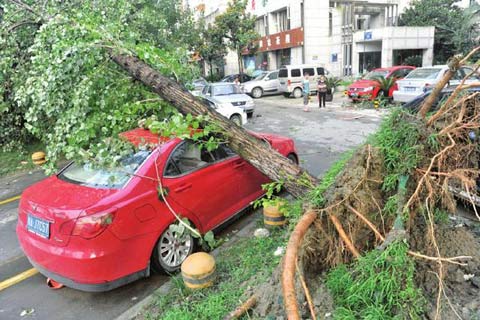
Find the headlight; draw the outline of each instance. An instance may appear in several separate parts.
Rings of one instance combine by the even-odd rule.
[[[372,91],[374,87],[372,86],[368,87],[367,87],[362,90],[366,92],[368,91]]]

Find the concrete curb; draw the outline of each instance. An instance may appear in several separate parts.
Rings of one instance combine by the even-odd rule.
[[[231,246],[243,238],[251,237],[255,228],[257,227],[257,223],[262,219],[261,209],[258,209],[251,213],[246,213],[246,216],[242,219],[248,220],[244,226],[242,226],[242,221],[238,227],[242,228],[232,236],[226,243],[210,252],[216,258],[222,250]],[[133,319],[143,311],[145,307],[151,304],[154,300],[156,296],[167,294],[174,285],[171,277],[170,279],[146,297],[125,311],[114,320],[129,320]]]

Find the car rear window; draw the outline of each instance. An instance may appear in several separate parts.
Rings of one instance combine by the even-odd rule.
[[[291,77],[300,77],[301,75],[300,69],[292,69],[291,72]]]
[[[73,163],[70,165],[58,175],[59,178],[65,181],[77,184],[100,188],[106,188],[115,189],[124,187],[134,173],[135,174],[151,152],[146,150],[141,150],[136,153],[126,157],[121,161],[117,167],[108,169],[100,168],[95,167],[92,163],[86,163],[82,164],[78,163]]]
[[[369,80],[373,80],[379,77],[386,77],[388,73],[388,71],[386,70],[372,70],[364,76],[364,79]]]
[[[218,96],[234,94],[238,94],[242,93],[242,92],[239,86],[234,84],[225,84],[227,85],[223,85],[213,86],[213,96]]]
[[[442,68],[423,68],[419,69],[416,69],[409,73],[406,78],[411,79],[435,79],[438,75]]]
[[[283,78],[287,78],[288,76],[288,70],[286,69],[280,69],[279,72],[279,77]]]

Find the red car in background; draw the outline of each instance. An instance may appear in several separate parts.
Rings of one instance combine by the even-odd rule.
[[[27,188],[22,194],[16,231],[21,247],[34,267],[46,276],[67,286],[86,291],[107,291],[149,275],[151,269],[174,272],[194,249],[194,240],[189,233],[179,234],[168,227],[176,221],[167,204],[177,213],[186,218],[203,234],[214,229],[248,207],[251,202],[265,194],[260,186],[270,180],[224,144],[210,152],[191,141],[177,138],[165,139],[159,145],[159,137],[144,129],[135,129],[121,135],[137,146],[143,142],[156,144],[154,148],[140,148],[137,152],[125,158],[117,168],[109,170],[95,168],[88,164],[71,163],[57,174]],[[253,134],[267,141],[283,155],[298,163],[297,153],[292,139],[270,134]],[[157,176],[159,177],[166,194],[167,203],[159,200]]]
[[[356,81],[348,87],[347,92],[348,97],[353,100],[373,100],[379,96],[392,97],[393,91],[398,90],[396,82],[387,93],[382,91],[378,83],[374,79],[381,77],[388,78],[393,77],[398,80],[403,78],[416,67],[410,66],[394,66],[394,67],[374,69],[368,73],[361,79]]]

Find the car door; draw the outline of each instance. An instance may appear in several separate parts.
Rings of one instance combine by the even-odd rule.
[[[265,85],[264,92],[273,93],[275,93],[279,91],[279,88],[280,84],[278,78],[278,71],[273,72],[269,73],[265,79]]]
[[[162,183],[168,193],[167,198],[181,215],[184,210],[196,216],[201,225],[197,227],[203,232],[210,230],[232,214],[232,208],[241,200],[242,194],[237,191],[241,180],[235,169],[235,157],[226,158],[222,161],[217,161],[211,154],[201,150],[199,146],[192,141],[184,140],[172,152],[165,166],[162,179]]]

